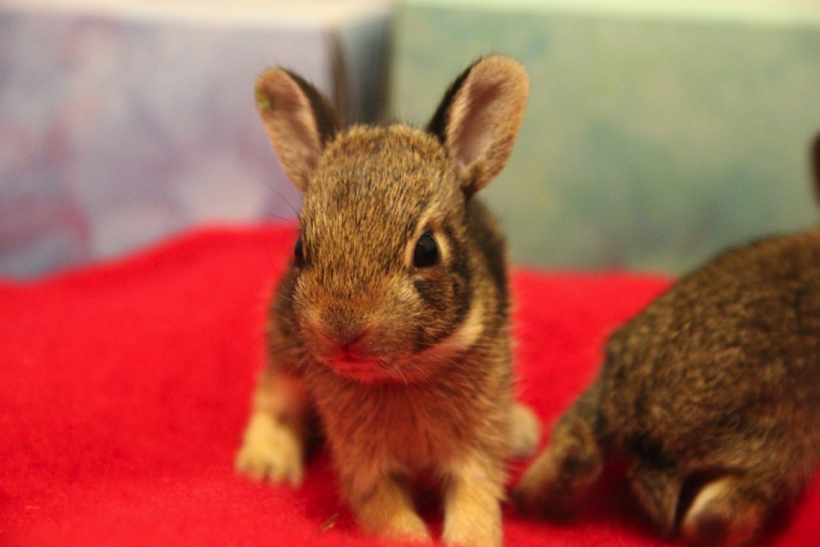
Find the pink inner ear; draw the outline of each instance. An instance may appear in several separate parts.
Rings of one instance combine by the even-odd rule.
[[[274,116],[279,116],[283,126],[281,133],[278,137],[292,141],[291,143],[283,142],[284,146],[306,146],[312,151],[318,151],[320,145],[310,109],[309,103],[301,93],[298,87],[293,82],[287,81],[280,84],[270,90],[273,99],[271,110]]]
[[[282,108],[285,121],[289,124],[291,133],[291,138],[297,140],[305,146],[318,153],[321,147],[319,139],[310,109],[310,104],[298,92],[296,86],[288,86],[288,92],[282,95],[283,103]]]
[[[457,164],[460,170],[468,169],[486,152],[491,139],[494,127],[497,123],[496,116],[492,106],[498,99],[501,94],[501,82],[483,82],[468,86],[464,91],[464,104],[458,105],[457,115],[458,119],[454,120],[454,125],[450,147],[456,154]]]
[[[258,92],[266,97],[268,104],[259,105],[269,136],[287,176],[300,190],[305,190],[308,178],[315,166],[321,150],[321,142],[309,101],[304,95],[298,85],[286,74],[280,71],[272,71],[262,76],[257,85]]]
[[[526,72],[520,65],[510,59],[494,56],[476,63],[470,70],[451,103],[445,130],[445,144],[464,190],[473,193],[488,185],[501,171],[509,158],[522,121],[529,88]]]

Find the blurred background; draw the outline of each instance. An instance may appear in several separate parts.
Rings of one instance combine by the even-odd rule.
[[[820,216],[811,188],[808,149],[820,127],[820,0],[166,0],[0,0],[0,276],[32,277],[94,261],[107,260],[202,225],[293,221],[301,198],[282,173],[254,107],[252,88],[257,73],[267,66],[282,65],[300,73],[328,95],[348,122],[403,120],[423,126],[450,81],[476,58],[491,53],[508,54],[523,63],[531,76],[531,94],[521,135],[507,169],[482,195],[505,226],[515,264],[574,270],[630,269],[679,274],[721,249],[759,236],[815,226]]]

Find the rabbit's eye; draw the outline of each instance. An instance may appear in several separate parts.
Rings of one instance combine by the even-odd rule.
[[[299,237],[296,242],[294,250],[294,255],[295,263],[300,266],[304,264],[304,253],[302,239],[303,238]]]
[[[433,266],[439,262],[439,249],[437,244],[431,233],[427,232],[420,237],[415,246],[413,257],[413,263],[416,268],[423,268]]]

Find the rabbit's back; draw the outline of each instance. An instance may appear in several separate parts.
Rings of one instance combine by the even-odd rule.
[[[604,439],[643,465],[695,470],[790,466],[782,472],[803,476],[810,475],[820,452],[820,230],[765,240],[727,252],[685,278],[612,336],[607,347],[607,356],[600,382],[599,428]]]

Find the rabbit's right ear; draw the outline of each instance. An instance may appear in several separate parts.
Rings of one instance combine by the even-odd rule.
[[[465,195],[470,196],[491,182],[504,167],[510,155],[521,125],[529,91],[529,80],[523,67],[512,59],[495,55],[479,60],[463,72],[449,88],[427,128],[445,147]]]
[[[339,129],[338,117],[327,99],[316,89],[300,77],[283,69],[275,68],[264,71],[257,79],[255,89],[256,105],[265,125],[268,135],[287,176],[296,187],[303,191],[307,188],[310,176],[324,147],[333,137]]]

